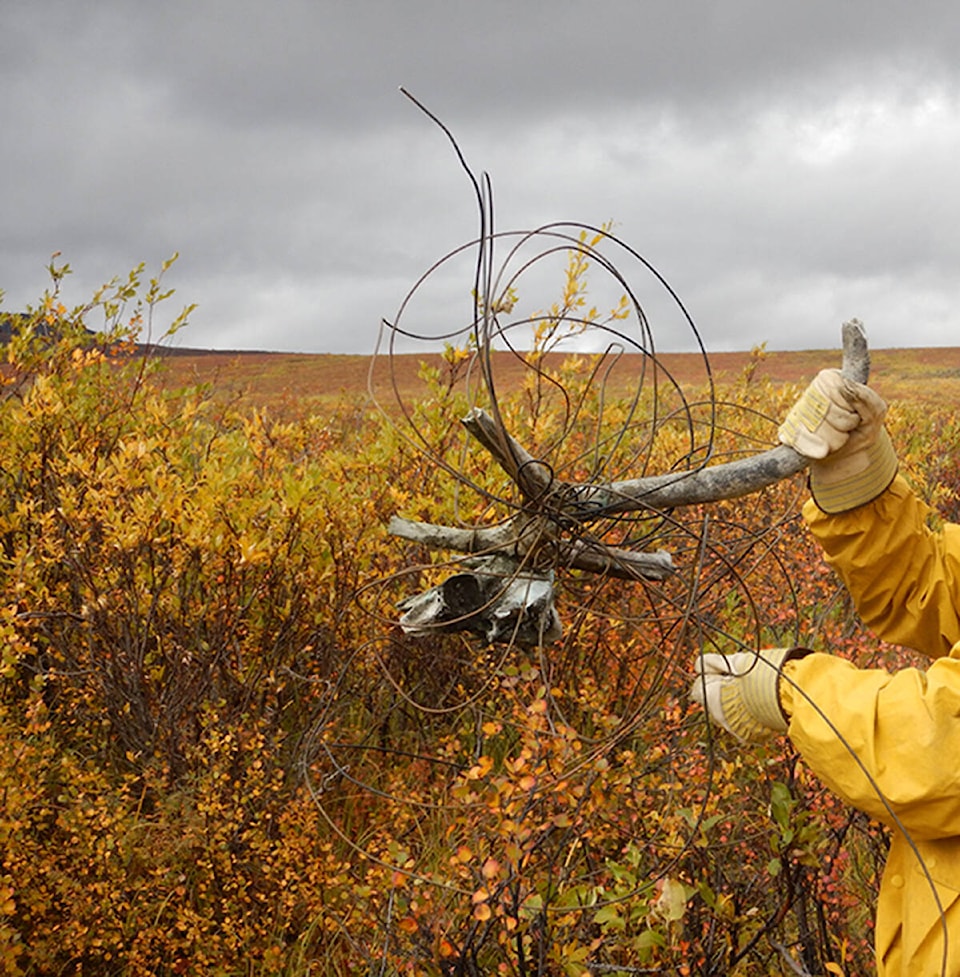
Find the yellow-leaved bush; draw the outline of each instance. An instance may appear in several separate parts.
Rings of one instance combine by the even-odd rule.
[[[12,974],[586,974],[775,972],[783,946],[811,972],[861,972],[869,957],[870,915],[883,837],[812,782],[783,743],[751,754],[710,731],[685,698],[690,660],[700,648],[812,636],[825,648],[892,655],[863,634],[796,517],[802,486],[779,485],[751,503],[602,523],[608,539],[625,546],[670,544],[683,571],[660,585],[605,581],[572,570],[561,574],[559,600],[568,636],[543,652],[485,646],[457,635],[413,638],[398,631],[394,603],[443,576],[439,556],[389,538],[384,529],[391,514],[435,522],[495,522],[518,504],[504,475],[457,428],[467,404],[457,384],[466,355],[447,350],[447,372],[424,370],[425,396],[411,411],[417,438],[356,403],[334,412],[275,420],[252,403],[225,408],[206,387],[171,391],[155,378],[163,363],[135,344],[168,294],[138,269],[71,313],[59,303],[61,268],[51,267],[56,288],[19,325],[7,348],[0,425],[0,972]],[[704,387],[679,414],[664,393],[612,402],[588,382],[600,363],[583,353],[564,362],[538,358],[539,371],[499,403],[508,427],[565,478],[675,470],[767,446],[794,389],[761,381],[756,361],[719,396]],[[579,302],[584,267],[572,261],[562,307]],[[923,475],[922,457],[911,440],[905,463]]]
[[[318,701],[356,637],[349,615],[354,593],[383,548],[377,493],[355,491],[369,473],[369,460],[344,449],[341,437],[317,418],[295,425],[276,424],[256,411],[224,415],[202,389],[167,392],[150,379],[157,365],[134,347],[143,320],[165,296],[154,281],[141,299],[139,269],[107,295],[70,313],[50,294],[32,315],[20,317],[8,354],[0,416],[0,503],[2,678],[0,709],[0,821],[5,853],[0,880],[0,970],[6,973],[221,972],[277,972],[294,944],[323,946],[322,906],[360,907],[344,866],[320,831],[297,765]],[[102,309],[107,327],[95,334],[85,326]]]

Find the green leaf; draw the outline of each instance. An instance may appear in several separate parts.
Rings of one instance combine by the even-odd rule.
[[[791,795],[788,787],[782,783],[773,783],[771,790],[770,815],[775,822],[783,831],[788,828],[792,809],[795,805],[795,801]]]
[[[594,917],[594,921],[606,929],[616,931],[623,931],[626,927],[626,922],[621,913],[620,905],[610,903],[600,908],[596,913]]]
[[[632,943],[639,949],[650,949],[656,947],[666,947],[666,941],[662,935],[656,930],[652,929],[647,929],[640,934]]]

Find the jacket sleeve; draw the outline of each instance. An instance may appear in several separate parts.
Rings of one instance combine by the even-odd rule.
[[[960,671],[960,659],[940,658],[926,670],[907,669],[890,674],[881,670],[860,670],[847,660],[826,654],[811,654],[783,666],[780,687],[781,704],[789,718],[788,735],[810,769],[848,803],[887,825],[904,827],[917,841],[960,836]]]
[[[947,655],[960,638],[960,525],[946,524],[934,532],[926,523],[932,511],[915,495],[905,480],[899,475],[888,489],[872,502],[845,513],[831,515],[820,511],[811,499],[804,507],[804,518],[822,547],[827,561],[842,578],[864,622],[884,641],[908,647],[935,658]]]

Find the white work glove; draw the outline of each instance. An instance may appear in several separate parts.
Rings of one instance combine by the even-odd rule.
[[[887,407],[882,398],[867,386],[848,379],[835,369],[821,371],[787,415],[779,430],[779,440],[810,460],[810,490],[818,506],[825,512],[836,513],[848,511],[873,500],[889,486],[896,474],[898,461],[883,422]]]
[[[742,741],[760,741],[787,730],[788,720],[780,706],[779,691],[780,669],[785,661],[807,654],[806,650],[793,648],[764,649],[758,652],[739,652],[728,655],[714,653],[701,655],[695,663],[695,677],[690,689],[690,698],[705,708],[710,718]]]

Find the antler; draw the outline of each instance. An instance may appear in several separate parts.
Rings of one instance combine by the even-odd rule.
[[[797,474],[807,466],[807,460],[788,446],[781,445],[750,458],[684,472],[614,482],[600,485],[557,482],[553,490],[568,499],[562,510],[563,517],[585,523],[604,516],[647,508],[666,509],[741,497]],[[462,421],[466,428],[491,454],[527,495],[542,496],[547,492],[549,483],[541,466],[511,436],[499,430],[483,409],[475,408]],[[869,353],[865,329],[858,319],[842,324],[843,354],[842,373],[851,379],[865,384],[869,376]]]
[[[807,466],[807,460],[785,444],[748,458],[683,472],[598,484],[552,480],[543,466],[483,410],[475,407],[462,421],[467,430],[486,448],[504,471],[518,484],[531,509],[549,509],[551,517],[586,524],[605,516],[644,509],[667,509],[742,497],[799,473]],[[503,525],[491,528],[458,529],[392,518],[389,533],[427,546],[474,554],[504,552],[526,557],[545,541],[543,527],[527,513]],[[581,540],[558,544],[562,562],[567,566],[625,577],[662,578],[671,566],[666,553],[635,553]],[[864,325],[855,319],[843,324],[843,374],[861,383],[869,377],[869,353]],[[552,533],[547,533],[552,546],[558,546]]]

